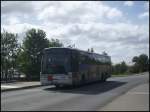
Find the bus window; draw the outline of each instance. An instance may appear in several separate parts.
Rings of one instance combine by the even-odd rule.
[[[79,55],[77,53],[73,52],[71,54],[71,71],[74,72],[78,72],[78,67],[80,62],[79,59]]]
[[[70,71],[70,66],[69,61],[70,63],[70,58],[68,54],[61,54],[57,53],[57,54],[50,53],[46,53],[43,57],[42,62],[42,72],[48,74],[54,74],[65,73]]]

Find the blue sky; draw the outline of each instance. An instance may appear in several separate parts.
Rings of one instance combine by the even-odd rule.
[[[142,53],[149,55],[149,2],[147,1],[6,1],[1,1],[1,28],[11,32],[20,34],[18,39],[21,43],[23,39],[25,31],[31,28],[38,28],[43,29],[46,33],[48,39],[54,38],[60,40],[66,46],[70,44],[75,44],[75,47],[83,50],[87,50],[89,48],[93,47],[96,53],[101,53],[105,50],[111,57],[113,63],[118,63],[122,61],[126,61],[130,65],[133,57]]]
[[[133,1],[132,0],[133,4],[134,5],[130,6],[125,5],[125,2],[121,1],[113,1],[115,2],[109,1],[105,1],[104,4],[106,4],[110,6],[115,7],[122,11],[131,22],[132,20],[132,23],[138,24],[142,23],[140,24],[147,24],[148,20],[148,18],[138,19],[137,18],[139,14],[144,12],[148,9],[147,8],[148,1]]]

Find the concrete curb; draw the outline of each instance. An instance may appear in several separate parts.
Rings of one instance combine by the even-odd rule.
[[[28,86],[15,88],[5,89],[2,90],[1,88],[1,92],[13,91],[18,90],[26,89],[38,87],[43,86],[41,85],[35,85],[31,86]]]

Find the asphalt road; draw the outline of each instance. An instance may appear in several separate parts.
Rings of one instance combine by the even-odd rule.
[[[124,111],[149,111],[149,83],[144,83],[146,84],[141,84],[133,88],[124,94],[118,97],[111,102],[110,102],[102,108],[101,107],[100,111],[121,111],[119,110]]]
[[[115,77],[107,79],[107,81],[103,83],[95,83],[83,86],[76,88],[65,88],[57,89],[53,86],[49,86],[33,88],[31,89],[21,90],[6,92],[1,93],[1,110],[4,111],[8,110],[15,111],[21,110],[22,111],[68,111],[66,110],[73,111],[80,111],[84,110],[85,111],[98,110],[103,107],[107,104],[112,101],[119,96],[126,92],[130,89],[136,86],[141,84],[148,83],[149,81],[149,75],[150,74],[146,73],[142,75],[137,75],[125,77]]]

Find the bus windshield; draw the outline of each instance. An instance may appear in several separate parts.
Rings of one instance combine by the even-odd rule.
[[[70,70],[70,65],[69,67],[70,63],[69,62],[70,58],[68,54],[62,53],[60,53],[56,52],[58,53],[51,52],[47,52],[49,53],[45,53],[42,59],[42,70],[41,72],[45,74],[64,74]]]

